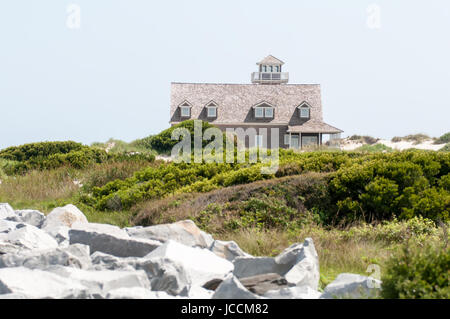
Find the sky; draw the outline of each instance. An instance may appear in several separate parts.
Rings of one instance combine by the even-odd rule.
[[[283,70],[290,73],[290,83],[321,83],[324,121],[344,130],[343,136],[357,134],[385,138],[417,133],[439,136],[450,130],[450,1],[375,0],[291,0],[238,0],[168,0],[160,1],[138,0],[1,0],[0,5],[0,148],[38,141],[72,140],[88,144],[113,138],[129,141],[157,133],[169,126],[170,82],[250,83],[250,74],[258,69],[255,64],[270,53],[285,62]]]

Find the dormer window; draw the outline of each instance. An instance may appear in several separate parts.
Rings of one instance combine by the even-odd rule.
[[[259,118],[257,119],[264,118],[273,118],[274,116],[274,108],[272,105],[263,102],[255,106],[254,107],[254,112],[255,118]]]
[[[311,118],[310,117],[310,105],[305,102],[304,102],[298,107],[299,111],[299,117],[305,119]]]
[[[206,109],[206,113],[208,118],[216,118],[217,116],[217,111],[218,105],[214,101],[210,101],[205,107]]]
[[[180,113],[181,117],[185,118],[189,118],[191,115],[191,106],[188,102],[184,102],[179,106],[180,108]]]

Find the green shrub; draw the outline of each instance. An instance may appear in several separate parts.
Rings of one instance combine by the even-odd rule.
[[[447,133],[438,138],[435,142],[435,144],[439,144],[450,143],[450,132]]]
[[[439,150],[439,151],[446,152],[450,152],[450,143],[447,143],[444,147]]]
[[[423,247],[405,245],[401,252],[389,260],[383,273],[382,278],[382,297],[390,299],[450,299],[450,294],[449,272],[450,266],[450,249],[445,247],[434,247],[430,245]]]
[[[191,138],[191,149],[193,152],[194,146],[194,120],[187,120],[171,127],[167,129],[156,135],[152,136],[139,140],[134,141],[133,144],[142,147],[154,149],[160,153],[169,154],[174,146],[180,141],[171,139],[173,131],[179,128],[186,128],[190,132]],[[206,122],[200,121],[202,125],[202,134],[209,128],[216,127]],[[202,147],[204,147],[212,141],[202,140]]]
[[[373,145],[365,144],[356,149],[356,151],[369,152],[392,152],[393,150],[392,148],[387,146],[383,144],[377,144]]]
[[[414,142],[414,144],[419,144],[426,140],[430,139],[430,137],[428,135],[424,134],[413,134],[402,137],[396,137],[392,138],[391,142],[396,142],[405,141]]]

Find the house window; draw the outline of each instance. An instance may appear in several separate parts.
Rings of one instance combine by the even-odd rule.
[[[285,145],[289,145],[290,143],[290,134],[285,134],[284,137],[284,143]]]
[[[273,118],[274,116],[274,111],[273,107],[265,107],[259,106],[261,107],[255,107],[255,118]]]
[[[207,116],[213,118],[211,117],[216,117],[217,115],[217,108],[214,106],[210,106],[208,107],[207,108]]]
[[[181,116],[184,117],[190,117],[190,107],[188,106],[181,106]]]
[[[260,107],[256,107],[255,110],[255,117],[258,118],[263,118],[264,116],[264,108]]]
[[[256,135],[255,138],[255,146],[258,147],[262,147],[263,145],[263,136],[261,135]]]
[[[310,116],[310,111],[309,107],[301,107],[300,110],[300,118],[309,118]]]

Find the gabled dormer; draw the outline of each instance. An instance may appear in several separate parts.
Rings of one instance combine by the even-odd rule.
[[[191,111],[192,105],[186,100],[182,102],[178,107],[180,111],[180,117],[183,119],[187,119],[191,117]]]

